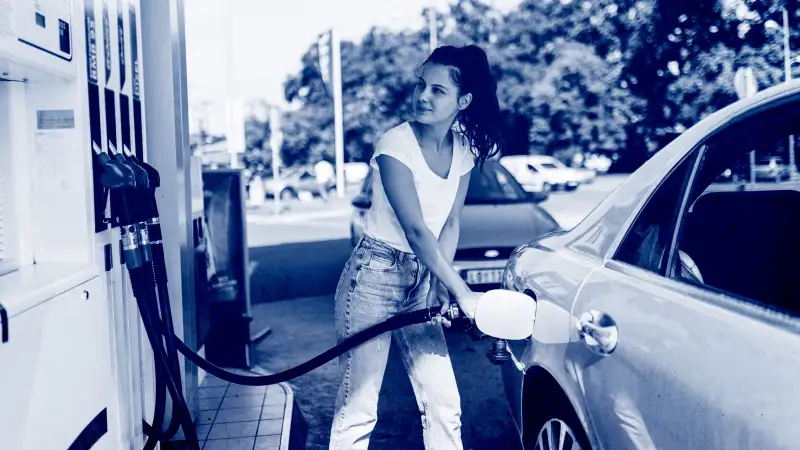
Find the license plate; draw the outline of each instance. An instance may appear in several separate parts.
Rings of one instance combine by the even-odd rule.
[[[465,277],[467,284],[497,284],[501,283],[503,271],[503,269],[486,269],[482,270],[468,270]]]

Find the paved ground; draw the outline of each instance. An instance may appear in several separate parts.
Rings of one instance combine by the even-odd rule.
[[[341,271],[351,250],[349,238],[349,221],[351,208],[345,200],[327,206],[308,204],[308,209],[281,215],[252,213],[248,218],[248,239],[250,243],[250,259],[257,264],[251,277],[253,310],[259,322],[269,325],[273,331],[257,348],[257,364],[273,373],[303,362],[333,346],[335,342],[332,325],[332,297]],[[467,336],[451,330],[448,334],[448,341],[462,398],[464,437],[468,449],[517,449],[514,430],[505,403],[498,369],[484,357],[489,345],[486,341],[474,342]],[[392,448],[413,449],[422,448],[420,422],[412,390],[400,362],[392,353],[379,404],[379,420],[372,449]],[[290,383],[309,428],[309,449],[326,449],[336,390],[339,382],[338,363],[334,361]],[[555,194],[541,205],[565,227],[572,227],[625,178],[623,176],[600,177],[594,184],[582,186],[575,192]]]
[[[463,417],[463,438],[466,449],[482,450],[487,449],[520,450],[503,393],[499,369],[485,357],[491,343],[486,340],[474,342],[466,333],[448,329],[447,339],[462,401]],[[272,317],[273,334],[257,345],[257,357],[260,366],[271,372],[277,372],[300,364],[335,345],[332,296],[321,296],[254,305],[254,314],[263,317]],[[411,386],[399,356],[393,347],[391,353],[379,400],[379,418],[369,449],[414,450],[423,448],[420,418]],[[307,450],[322,450],[327,448],[336,395],[340,379],[338,360],[334,360],[313,371],[290,382],[297,402],[308,425]]]
[[[292,399],[291,392],[286,390],[283,385],[263,386],[249,386],[235,385],[208,374],[199,390],[200,413],[197,419],[197,433],[202,445],[203,450],[279,450],[283,440],[288,440],[288,434],[285,430],[284,417],[288,417],[286,408],[291,408]]]

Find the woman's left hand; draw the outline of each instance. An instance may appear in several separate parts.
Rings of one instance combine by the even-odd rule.
[[[431,286],[430,287],[427,298],[427,307],[432,308],[441,305],[440,312],[427,323],[434,325],[439,324],[443,324],[449,328],[452,324],[446,315],[450,307],[450,294],[446,287],[436,279],[432,278]]]

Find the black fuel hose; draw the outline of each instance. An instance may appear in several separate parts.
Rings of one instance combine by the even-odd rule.
[[[151,272],[150,263],[145,263],[143,267],[131,270],[131,281],[146,333],[153,349],[156,371],[157,383],[168,391],[173,402],[173,412],[169,429],[182,427],[187,439],[194,449],[199,444],[193,421],[178,381],[182,377],[177,369],[177,356],[163,347],[176,349],[190,361],[213,376],[235,384],[254,386],[263,386],[281,383],[306,374],[350,350],[382,334],[410,325],[428,322],[441,312],[441,307],[428,308],[398,315],[355,334],[332,348],[296,367],[272,375],[245,375],[228,371],[206,360],[193,351],[178,337],[174,334],[165,277],[163,273],[159,274],[158,261],[164,255],[157,244],[154,248],[155,278]],[[157,426],[146,426],[146,433],[149,437],[148,442],[169,440],[175,432],[163,432],[159,430],[166,406],[164,395],[156,403],[156,417],[160,419]],[[457,308],[453,306],[447,316],[452,320],[459,316]],[[160,282],[153,284],[153,277]]]
[[[162,321],[166,326],[166,333],[164,336],[174,336],[174,327],[172,319],[172,315],[167,286],[168,281],[166,267],[164,251],[161,243],[161,237],[160,224],[156,223],[149,226],[150,231],[157,230],[153,240],[157,243],[152,245],[153,269],[154,282],[157,288],[157,292],[158,302],[160,306]],[[176,382],[179,390],[183,391],[182,380],[180,373],[180,364],[177,355],[177,350],[172,339],[165,339],[166,343],[167,356],[171,363],[173,372],[177,378]],[[173,402],[173,410],[172,419],[167,429],[163,434],[168,438],[172,438],[176,433],[180,425],[175,402]]]
[[[164,342],[163,334],[160,330],[165,326],[158,314],[158,309],[154,302],[155,295],[154,284],[148,280],[152,280],[152,271],[145,264],[145,268],[128,269],[131,276],[131,283],[145,330],[147,336],[152,348],[154,361],[156,365],[157,383],[164,383],[173,401],[173,408],[179,414],[173,415],[173,420],[178,419],[193,449],[199,449],[196,431],[190,412],[176,378],[180,378],[180,373],[172,374],[170,361],[163,347]],[[161,423],[156,424],[154,420],[154,426],[150,428],[151,434],[146,447],[156,440],[163,440],[167,439],[159,430]],[[155,414],[162,417],[165,404],[162,397],[160,405],[156,405]]]
[[[196,365],[217,378],[237,384],[251,386],[261,386],[277,384],[290,380],[305,374],[317,368],[352,349],[386,332],[392,331],[409,325],[429,322],[442,308],[434,307],[398,315],[355,334],[344,340],[339,344],[315,357],[295,367],[278,373],[267,375],[244,375],[231,372],[221,368],[206,360],[194,352],[173,334],[173,339],[178,350],[188,359]]]

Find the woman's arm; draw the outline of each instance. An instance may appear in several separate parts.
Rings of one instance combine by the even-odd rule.
[[[445,224],[440,234],[438,241],[440,249],[447,261],[452,265],[459,241],[460,233],[460,224],[461,214],[469,184],[471,171],[461,176],[455,201]],[[432,275],[431,278],[430,290],[428,296],[428,305],[431,306],[439,299],[442,305],[442,315],[450,307],[450,299],[448,293],[436,277]]]
[[[411,170],[401,162],[387,155],[379,155],[377,160],[384,190],[405,234],[411,248],[422,264],[430,270],[432,275],[443,283],[447,289],[457,297],[463,297],[468,295],[472,292],[451,264],[452,256],[448,259],[441,248],[439,242],[424,222],[418,196],[413,188],[414,182]],[[459,188],[460,201],[457,200],[459,213],[463,202],[462,189],[465,195],[466,188],[460,183]],[[456,246],[453,245],[453,254]]]
[[[469,185],[471,171],[463,175],[460,179],[457,194],[452,208],[438,240],[441,249],[446,259],[452,264],[456,252],[460,234],[460,224],[461,214],[465,200],[467,189]]]

